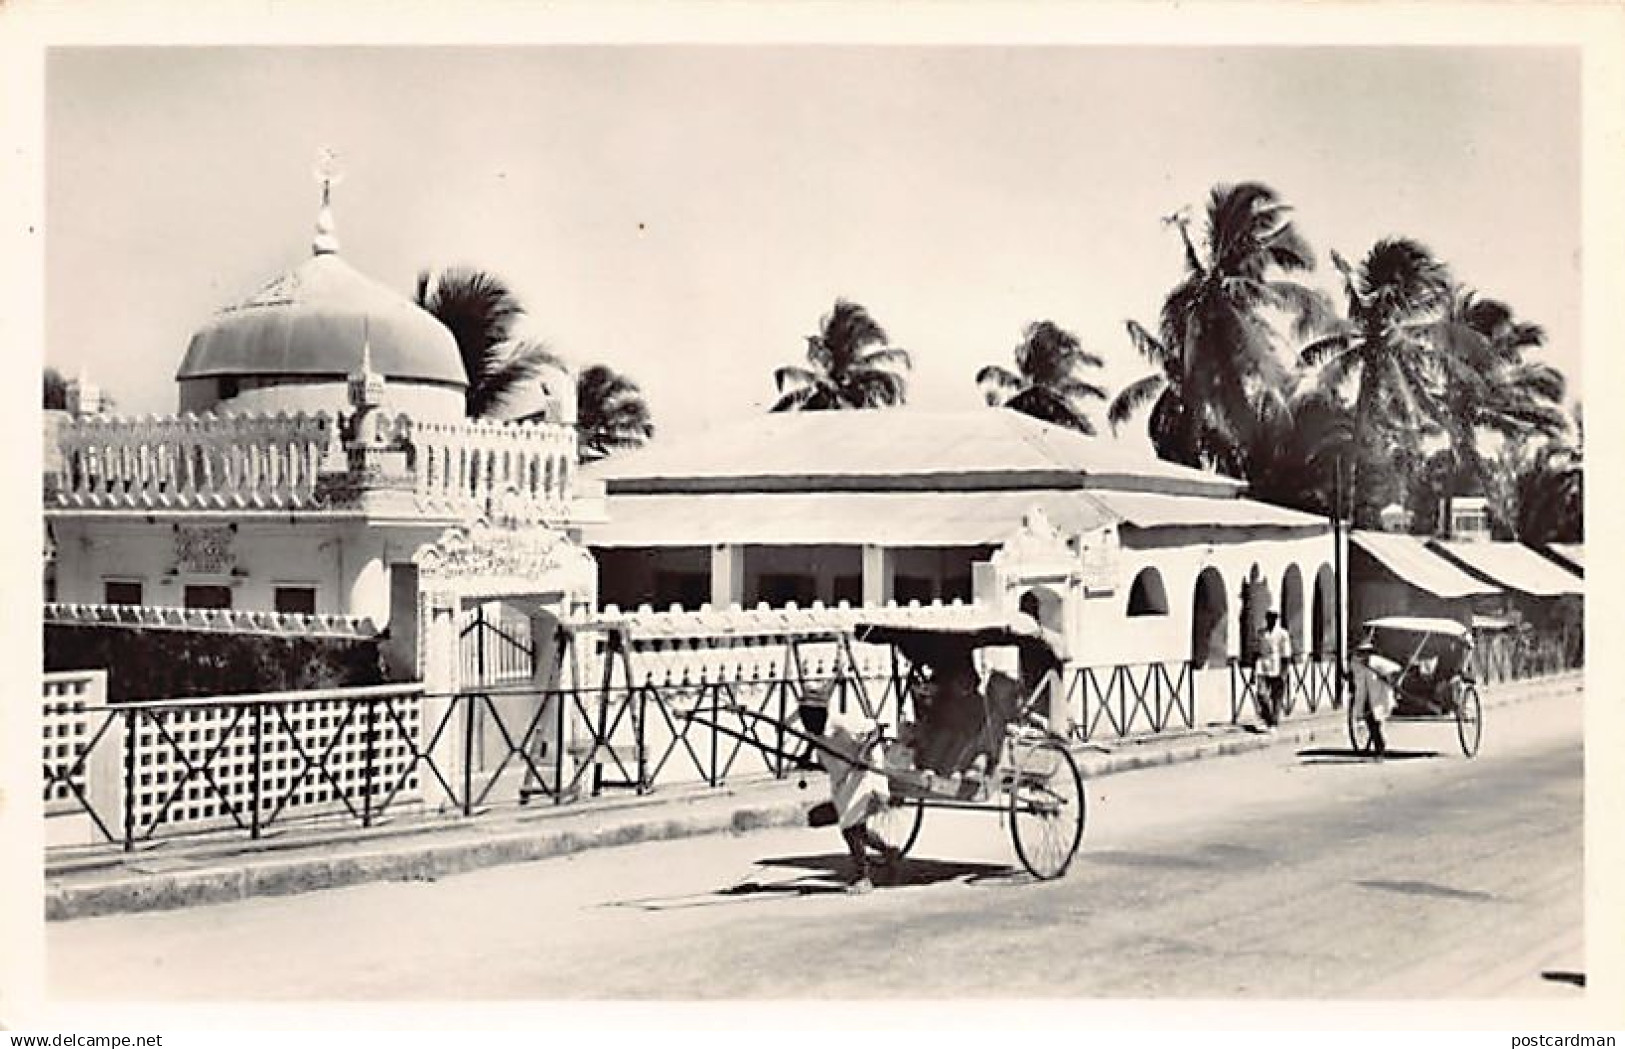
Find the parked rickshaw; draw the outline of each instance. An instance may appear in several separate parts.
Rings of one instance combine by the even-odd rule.
[[[1482,736],[1482,707],[1471,665],[1473,638],[1470,629],[1453,620],[1397,616],[1370,620],[1364,624],[1354,656],[1378,688],[1387,692],[1375,698],[1389,709],[1385,722],[1454,722],[1463,755],[1470,758],[1478,752]],[[1348,706],[1348,733],[1355,751],[1365,753],[1372,743],[1365,707],[1372,699],[1358,690]]]
[[[867,825],[902,857],[916,844],[926,809],[981,811],[1008,816],[1013,846],[1022,865],[1037,879],[1052,879],[1064,875],[1080,847],[1086,820],[1085,782],[1060,732],[1064,717],[1058,673],[1060,658],[1044,632],[1024,616],[1014,623],[958,628],[901,626],[889,623],[857,623],[853,640],[893,647],[893,694],[899,698],[895,732],[876,730],[868,750],[856,759],[844,753],[837,758],[885,777],[890,797],[884,811],[869,817]],[[812,751],[831,753],[821,736],[794,715],[777,728]],[[855,701],[869,720],[877,720],[877,710],[861,680],[852,677],[845,697],[831,696],[827,702]],[[721,725],[710,726],[760,748],[756,733],[736,734]],[[729,713],[747,719],[768,717],[738,706]]]

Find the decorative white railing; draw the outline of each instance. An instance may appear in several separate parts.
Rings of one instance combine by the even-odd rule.
[[[545,514],[564,516],[571,505],[576,459],[576,436],[573,427],[547,423],[511,423],[470,421],[442,423],[405,420],[400,432],[414,450],[413,489],[425,510],[440,507],[455,510],[471,506],[484,507],[496,499],[513,496],[522,504]]]
[[[84,508],[209,508],[273,509],[296,508],[313,503],[320,476],[340,452],[336,420],[326,413],[278,415],[185,415],[165,417],[97,417],[74,420],[57,430],[62,466],[55,498],[57,505]]]
[[[424,422],[399,413],[383,413],[364,428],[374,449],[402,454],[380,473],[349,477],[342,420],[325,412],[312,414],[244,414],[82,418],[65,423],[56,431],[62,466],[48,499],[57,507],[93,509],[309,509],[354,496],[372,486],[410,490],[420,511],[429,515],[493,511],[562,519],[571,513],[576,466],[575,429],[557,424],[472,421]]]
[[[377,635],[378,629],[371,619],[337,615],[312,615],[229,609],[192,609],[176,607],[66,603],[47,602],[43,607],[43,622],[49,624],[84,625],[116,625],[134,627],[183,629],[238,633],[283,634],[305,637],[318,636],[369,638]]]

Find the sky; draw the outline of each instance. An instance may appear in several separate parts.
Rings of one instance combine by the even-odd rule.
[[[333,201],[344,257],[407,295],[420,268],[473,264],[505,277],[529,310],[526,332],[576,364],[607,362],[643,385],[660,435],[672,439],[764,410],[774,399],[773,368],[802,360],[806,340],[838,295],[860,301],[915,361],[909,403],[944,410],[981,404],[972,376],[984,363],[1007,363],[1027,323],[1053,319],[1106,361],[1097,379],[1111,392],[1147,373],[1123,331],[1130,317],[1152,326],[1183,265],[1177,236],[1160,217],[1204,202],[1214,184],[1259,179],[1279,191],[1322,262],[1313,281],[1335,290],[1328,250],[1356,259],[1382,236],[1409,235],[1432,247],[1458,278],[1547,329],[1545,357],[1569,375],[1572,400],[1583,395],[1580,336],[1580,65],[1577,50],[1552,47],[1265,48],[1030,46],[618,46],[435,48],[56,48],[46,56],[45,361],[71,376],[83,370],[131,413],[175,411],[174,374],[194,328],[307,256],[319,194],[311,171],[319,148],[338,150],[346,173]]]

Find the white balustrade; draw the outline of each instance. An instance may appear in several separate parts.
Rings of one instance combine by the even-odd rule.
[[[576,456],[576,434],[572,427],[540,422],[516,423],[473,421],[442,423],[412,420],[401,416],[394,421],[395,432],[414,449],[414,492],[426,506],[485,508],[492,500],[511,494],[521,503],[548,515],[567,515],[572,501]]]
[[[133,627],[183,629],[235,633],[275,634],[305,637],[322,636],[352,638],[369,638],[377,635],[378,629],[370,618],[320,614],[314,615],[231,609],[198,609],[163,606],[112,605],[46,602],[43,606],[42,619],[45,624],[80,625],[117,625]]]
[[[94,417],[70,421],[56,432],[63,465],[56,498],[60,505],[99,508],[128,507],[167,508],[294,508],[310,503],[329,455],[339,451],[336,422],[328,413],[269,415],[185,415],[165,417]]]
[[[83,418],[63,424],[56,433],[62,463],[54,504],[75,508],[198,509],[295,509],[314,506],[323,474],[343,475],[346,468],[339,419],[327,413],[282,413]],[[575,429],[550,423],[513,423],[470,420],[445,423],[419,421],[402,414],[385,412],[375,418],[366,436],[387,448],[407,451],[410,488],[426,514],[484,512],[506,499],[504,510],[557,518],[567,516],[572,506],[576,455]]]

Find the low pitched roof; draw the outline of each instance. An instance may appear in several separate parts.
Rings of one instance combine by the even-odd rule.
[[[1434,540],[1433,547],[1474,574],[1506,589],[1537,597],[1584,596],[1583,579],[1559,567],[1522,543],[1481,541],[1473,542]]]
[[[978,492],[737,492],[636,494],[611,496],[609,521],[584,527],[586,545],[599,548],[707,546],[722,543],[749,545],[882,545],[896,547],[949,547],[1002,544],[1019,525],[1026,510],[1040,507],[1056,527],[1068,535],[1093,530],[1116,519],[1092,492],[1026,491]]]
[[[901,409],[768,413],[685,440],[662,442],[584,468],[583,475],[603,479],[610,497],[631,493],[914,490],[1107,489],[1228,497],[1238,496],[1245,486],[1242,481],[1162,461],[1104,438],[1093,438],[1008,410],[984,408],[952,413]]]
[[[1474,577],[1430,550],[1421,538],[1404,534],[1357,531],[1351,535],[1352,542],[1405,582],[1442,598],[1453,599],[1499,593],[1498,588]]]

